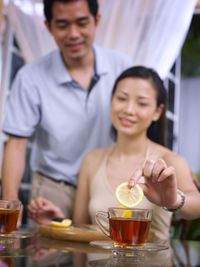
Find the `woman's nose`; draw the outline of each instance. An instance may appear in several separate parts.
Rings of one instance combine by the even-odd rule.
[[[125,112],[127,112],[129,114],[134,114],[135,112],[135,104],[131,101],[130,101],[126,104],[125,108]]]

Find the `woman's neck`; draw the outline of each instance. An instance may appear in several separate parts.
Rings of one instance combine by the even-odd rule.
[[[124,181],[127,181],[133,174],[136,170],[143,167],[145,162],[148,157],[149,153],[150,140],[146,136],[135,138],[126,138],[119,135],[116,143],[113,149],[108,158],[107,165],[107,175],[109,183],[113,189],[119,184]]]
[[[142,155],[146,156],[149,145],[149,140],[146,136],[141,136],[133,138],[129,138],[122,136],[118,136],[117,141],[115,145],[113,150],[113,154],[121,158],[127,157],[125,158],[134,157],[139,155],[144,156]]]

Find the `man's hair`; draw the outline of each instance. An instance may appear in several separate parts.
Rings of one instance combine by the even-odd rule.
[[[44,14],[48,23],[50,23],[52,19],[52,8],[54,3],[56,2],[60,2],[65,3],[79,1],[77,0],[43,0],[44,6]],[[97,16],[99,6],[98,5],[98,0],[86,0],[88,3],[89,9],[92,15],[96,18],[96,14]]]

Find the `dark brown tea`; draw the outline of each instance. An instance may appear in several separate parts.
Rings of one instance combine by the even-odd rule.
[[[146,241],[149,232],[151,221],[149,220],[137,220],[125,218],[111,218],[109,219],[110,227],[110,231],[112,240],[114,241],[116,245],[125,246],[142,246]]]
[[[1,257],[0,260],[0,266],[4,267],[9,266],[10,267],[14,267],[15,265],[14,261],[14,257]]]
[[[19,210],[1,209],[0,210],[0,234],[8,234],[15,230],[17,222],[19,211]]]

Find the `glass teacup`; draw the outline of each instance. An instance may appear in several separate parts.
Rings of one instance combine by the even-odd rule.
[[[7,235],[12,233],[16,228],[18,217],[20,211],[21,203],[19,200],[0,200],[0,235]]]
[[[123,248],[123,249],[135,247],[142,247],[146,241],[148,236],[152,218],[152,210],[148,209],[117,208],[113,207],[108,209],[108,212],[104,212],[100,211],[96,213],[95,219],[102,232],[111,238],[114,243],[114,248]],[[109,221],[109,227],[105,225],[105,219]]]

